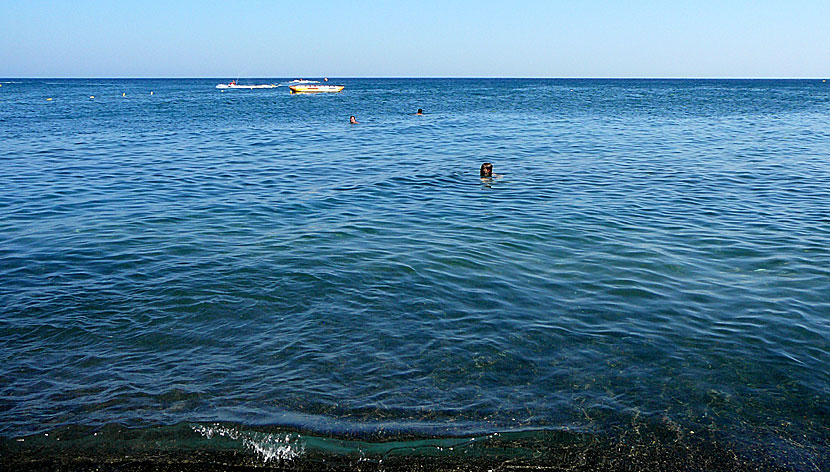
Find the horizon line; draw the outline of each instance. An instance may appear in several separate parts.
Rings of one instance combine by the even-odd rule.
[[[748,77],[729,76],[719,77],[693,76],[683,77],[678,76],[632,77],[610,76],[563,76],[559,77],[547,76],[323,76],[328,78],[343,79],[507,79],[570,80],[825,80],[830,77]],[[228,76],[28,76],[24,77],[0,76],[3,79],[29,80],[34,79],[145,79],[158,80],[181,79],[221,79]],[[291,76],[263,76],[251,75],[244,77],[249,79],[258,78],[272,78],[311,77],[312,75],[300,75]]]

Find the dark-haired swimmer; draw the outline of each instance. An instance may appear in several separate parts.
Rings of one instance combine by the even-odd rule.
[[[490,162],[486,162],[481,165],[480,170],[480,176],[483,178],[488,177],[492,177],[493,175],[493,166]]]
[[[356,124],[360,123],[356,120],[355,116],[351,115],[349,121],[350,119],[350,124]]]
[[[499,174],[493,174],[493,166],[490,162],[486,162],[481,165],[480,170],[480,176],[482,180],[489,180],[495,178],[499,178],[502,176]]]
[[[423,115],[423,110],[419,108],[416,113],[416,115]]]

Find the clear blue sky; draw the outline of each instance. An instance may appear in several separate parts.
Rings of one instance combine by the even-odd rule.
[[[59,1],[0,0],[0,77],[404,77],[807,77],[830,78],[830,0],[754,1],[745,0],[633,1],[561,0],[469,1],[465,0],[363,1],[358,0],[256,1],[250,0],[198,1],[67,0]]]

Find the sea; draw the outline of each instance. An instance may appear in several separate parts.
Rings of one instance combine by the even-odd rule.
[[[328,83],[346,86],[340,94],[292,95],[288,88],[219,90],[222,79],[0,79],[0,469],[13,470],[438,470],[830,470],[830,82],[815,80],[425,79],[331,78]],[[240,84],[282,83],[294,78],[240,78]],[[496,176],[481,179],[478,167],[492,162]]]

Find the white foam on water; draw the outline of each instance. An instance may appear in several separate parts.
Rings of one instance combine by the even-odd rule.
[[[305,445],[298,434],[291,433],[281,434],[272,434],[257,432],[250,432],[240,431],[236,429],[215,424],[211,426],[199,425],[192,426],[193,430],[208,439],[218,436],[226,437],[233,440],[242,442],[245,447],[253,450],[267,463],[275,460],[280,461],[290,461],[302,455],[305,450]]]

